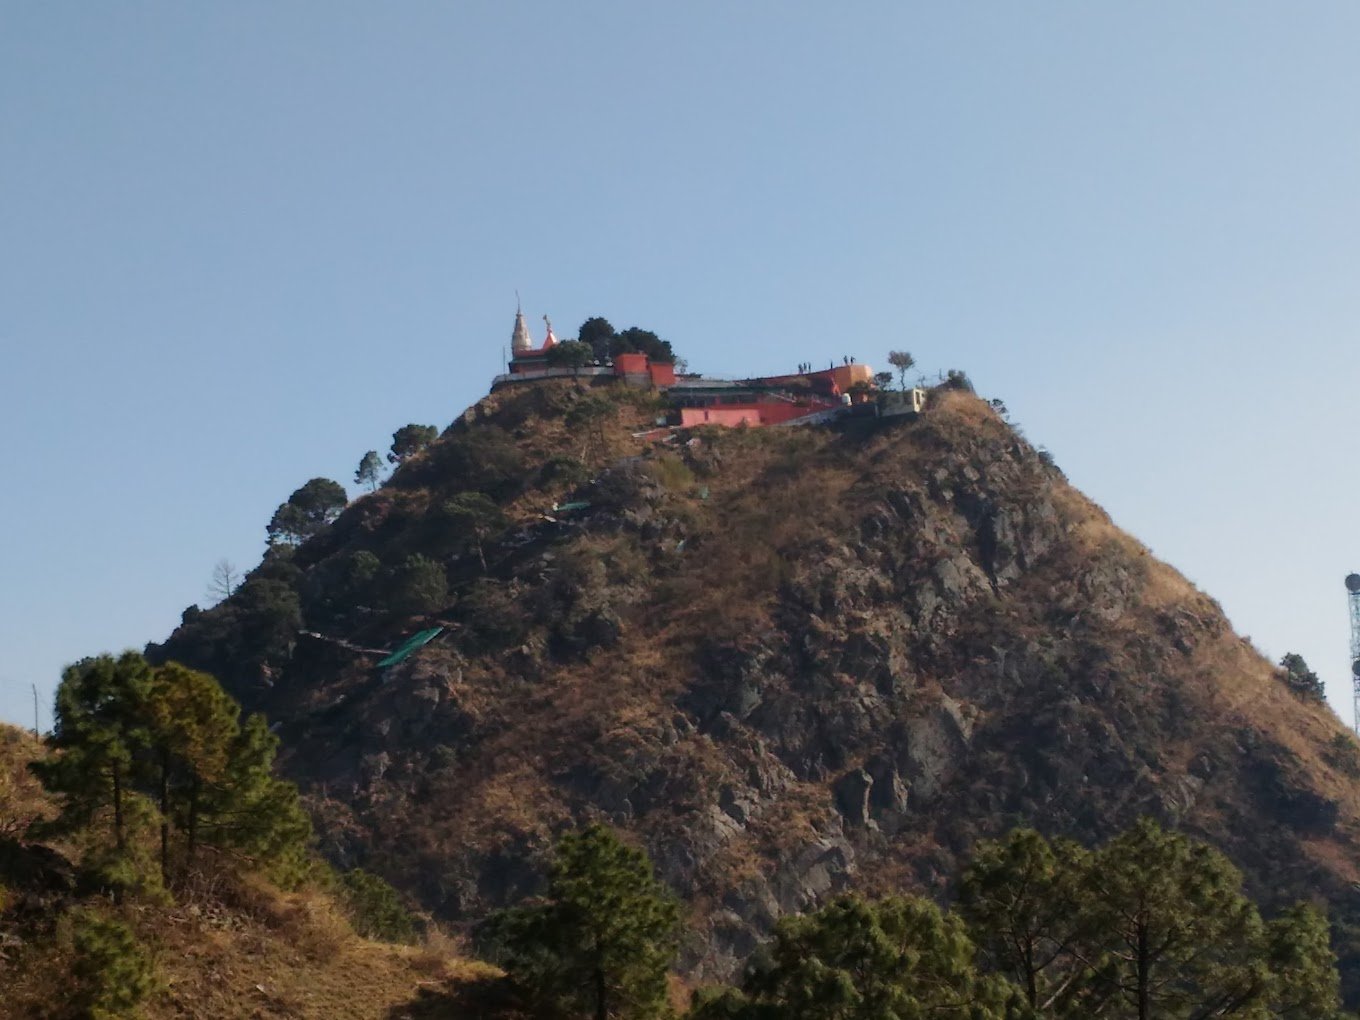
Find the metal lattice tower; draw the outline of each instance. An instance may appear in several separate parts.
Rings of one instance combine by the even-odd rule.
[[[1346,576],[1345,583],[1348,592],[1350,616],[1350,652],[1353,695],[1353,724],[1358,735],[1360,735],[1360,574],[1353,573]]]

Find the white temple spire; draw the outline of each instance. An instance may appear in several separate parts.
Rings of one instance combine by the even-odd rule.
[[[511,343],[512,356],[516,356],[530,352],[535,348],[522,312],[517,303],[517,310]]]

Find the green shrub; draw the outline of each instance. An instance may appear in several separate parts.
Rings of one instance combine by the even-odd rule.
[[[566,455],[558,454],[548,459],[541,468],[539,474],[539,483],[541,487],[558,486],[568,489],[574,488],[584,483],[590,476],[589,470],[579,459]]]
[[[414,554],[406,559],[391,575],[389,591],[389,606],[394,612],[402,614],[419,614],[433,611],[444,606],[448,599],[448,581],[443,567],[438,563],[420,554]]]
[[[516,596],[503,585],[488,579],[482,579],[471,585],[458,604],[458,610],[464,625],[462,635],[467,648],[475,652],[486,652],[512,647],[522,642],[528,631],[528,622],[525,618],[525,608]]]
[[[944,387],[960,390],[971,393],[975,391],[970,379],[964,371],[955,369],[951,369],[947,371]]]
[[[334,620],[343,617],[357,605],[367,604],[373,597],[375,580],[381,576],[382,565],[377,556],[367,549],[336,554],[322,561],[308,574],[301,587],[305,619],[311,624]]]
[[[512,498],[522,489],[526,473],[524,457],[512,436],[494,425],[480,425],[430,446],[428,455],[405,464],[392,478],[403,487],[438,486],[450,494],[461,491],[480,491],[499,501]]]
[[[1336,733],[1331,739],[1323,756],[1328,763],[1344,774],[1352,778],[1360,778],[1360,747],[1355,738],[1346,733]]]
[[[1304,658],[1296,653],[1287,653],[1281,660],[1277,674],[1290,690],[1302,699],[1325,703],[1325,687],[1317,674],[1310,669]]]
[[[666,454],[656,458],[652,466],[652,472],[663,488],[670,492],[683,493],[692,488],[695,479],[692,470],[678,457],[672,454]]]
[[[140,1015],[139,1007],[155,987],[154,967],[150,956],[127,925],[88,909],[78,909],[71,914],[71,937],[74,951],[72,1001],[78,1015],[93,1020],[109,1020]]]
[[[404,907],[397,891],[381,877],[359,869],[354,869],[339,876],[340,894],[350,920],[356,931],[365,937],[393,943],[410,944],[416,940],[417,928],[414,918]]]

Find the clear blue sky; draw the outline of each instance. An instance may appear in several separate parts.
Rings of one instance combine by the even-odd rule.
[[[215,560],[255,564],[273,508],[312,475],[350,482],[359,457],[409,420],[444,425],[484,393],[509,338],[517,287],[536,326],[546,311],[564,336],[591,314],[657,330],[697,369],[734,375],[908,348],[927,370],[962,367],[1112,516],[1222,603],[1235,624],[1272,657],[1301,651],[1350,719],[1344,574],[1360,567],[1356,419],[1360,398],[1360,8],[1352,3],[598,3],[15,3],[0,5],[0,442],[6,466],[0,512],[0,717],[31,719],[30,681],[49,695],[64,662],[161,638],[203,593]]]

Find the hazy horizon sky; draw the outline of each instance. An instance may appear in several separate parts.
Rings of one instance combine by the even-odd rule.
[[[1360,7],[1342,3],[1071,4],[551,3],[13,3],[0,5],[0,436],[8,464],[0,530],[0,718],[32,724],[31,682],[43,692],[43,726],[64,663],[164,638],[205,589],[216,560],[255,565],[275,506],[313,475],[352,484],[359,458],[409,421],[446,425],[485,392],[508,344],[517,289],[538,336],[545,312],[565,337],[590,315],[657,330],[695,370],[728,375],[768,373],[851,355],[880,367],[889,349],[909,349],[927,373],[959,367],[1120,524],[1211,595],[1269,657],[1303,653],[1350,722],[1345,574],[1360,567],[1354,412],[1360,370],[1360,111]]]

